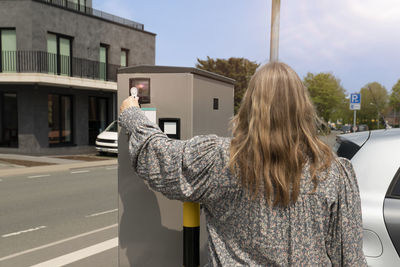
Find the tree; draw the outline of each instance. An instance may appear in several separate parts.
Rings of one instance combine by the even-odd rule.
[[[308,89],[312,100],[316,108],[318,115],[326,121],[339,119],[346,115],[347,117],[346,108],[348,108],[345,95],[345,91],[340,84],[340,80],[336,78],[333,74],[329,73],[319,73],[317,74],[307,73],[306,77],[304,77],[303,83]]]
[[[393,86],[391,95],[390,96],[389,100],[392,107],[394,109],[398,111],[400,110],[400,78],[394,86]]]
[[[360,91],[361,95],[361,110],[357,112],[359,120],[363,123],[368,124],[369,128],[374,129],[378,128],[384,127],[381,116],[388,104],[389,97],[386,88],[377,82],[367,83]]]
[[[342,120],[340,121],[344,124],[353,124],[354,112],[353,110],[350,110],[350,100],[349,98],[345,98],[341,106],[338,110],[338,111],[333,113],[332,119],[335,120]]]
[[[212,72],[231,78],[235,80],[234,91],[234,110],[235,114],[236,114],[240,106],[241,101],[245,91],[246,91],[250,79],[255,72],[259,65],[258,63],[249,60],[244,58],[240,58],[218,59],[213,59],[207,56],[207,60],[203,60],[197,59],[198,63],[196,64],[196,68],[197,68]]]

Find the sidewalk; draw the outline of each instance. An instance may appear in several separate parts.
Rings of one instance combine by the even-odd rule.
[[[32,156],[12,154],[0,154],[0,177],[12,176],[26,174],[32,174],[48,172],[64,171],[71,169],[93,167],[111,165],[117,165],[117,158],[105,157],[98,157],[93,155],[63,156]]]
[[[9,159],[27,161],[36,162],[40,162],[54,164],[59,164],[76,163],[81,161],[56,158],[59,156],[30,156],[26,155],[10,154],[0,154],[0,161],[2,161],[2,159]]]

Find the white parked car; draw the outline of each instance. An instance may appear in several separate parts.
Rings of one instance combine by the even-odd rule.
[[[118,125],[117,121],[113,121],[105,130],[98,135],[95,143],[96,147],[96,151],[100,153],[113,153],[118,154]]]
[[[374,266],[391,267],[400,266],[400,129],[391,129],[359,132],[348,134],[338,135],[335,147],[338,156],[342,156],[351,160],[355,170],[360,191],[363,223],[363,249],[369,266]]]

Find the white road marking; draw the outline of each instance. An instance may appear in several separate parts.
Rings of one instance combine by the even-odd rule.
[[[26,178],[30,179],[43,177],[47,177],[51,175],[49,174],[45,174],[43,175],[39,175],[29,176]]]
[[[25,230],[24,230],[17,232],[6,234],[1,236],[4,238],[12,236],[20,235],[21,234],[34,231],[39,230],[47,227],[45,226],[41,226],[33,228]]]
[[[114,210],[110,210],[106,211],[93,214],[85,216],[86,217],[92,217],[101,215],[109,213],[118,211],[118,209],[112,209]]]
[[[117,167],[106,167],[106,170],[113,170],[117,169]]]
[[[91,256],[113,248],[118,246],[118,237],[111,239],[97,244],[68,254],[49,260],[32,266],[30,267],[54,267],[63,266]]]
[[[71,174],[85,173],[89,172],[89,170],[82,170],[78,171],[71,171]]]
[[[108,226],[91,231],[81,234],[71,237],[54,242],[41,246],[23,251],[16,253],[0,258],[0,262],[6,260],[20,256],[26,254],[39,250],[53,246],[70,241],[76,239],[89,235],[106,230],[112,228],[119,226],[117,225],[119,224],[115,224]]]

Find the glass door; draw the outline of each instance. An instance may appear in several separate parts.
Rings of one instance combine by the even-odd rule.
[[[0,29],[1,49],[1,71],[4,72],[16,72],[17,65],[16,58],[16,31],[12,29],[2,29],[1,31]]]
[[[54,34],[47,34],[47,38],[48,66],[48,73],[51,74],[57,74],[57,36]]]
[[[71,119],[72,112],[72,108],[71,97],[67,96],[61,96],[61,125],[61,140],[59,140],[63,143],[71,143],[72,141],[72,117]]]
[[[100,48],[100,59],[99,57],[100,65],[100,74],[99,76],[100,80],[107,80],[107,47],[103,45],[101,45]]]
[[[88,124],[89,132],[89,145],[94,145],[98,134],[105,130],[109,123],[108,118],[108,98],[93,97],[89,97],[89,126]]]
[[[71,76],[71,39],[59,36],[56,34],[47,33],[47,38],[48,72],[50,74],[58,74],[66,76]]]
[[[70,76],[70,61],[71,63],[70,54],[71,50],[70,49],[70,40],[65,38],[60,37],[59,39],[60,53],[60,74],[66,76]]]
[[[17,98],[17,94],[13,93],[2,93],[0,96],[0,146],[5,147],[18,147],[18,119]]]
[[[66,144],[71,144],[73,131],[72,130],[72,96],[52,95],[48,95],[48,121],[49,129],[48,138],[50,146]]]

